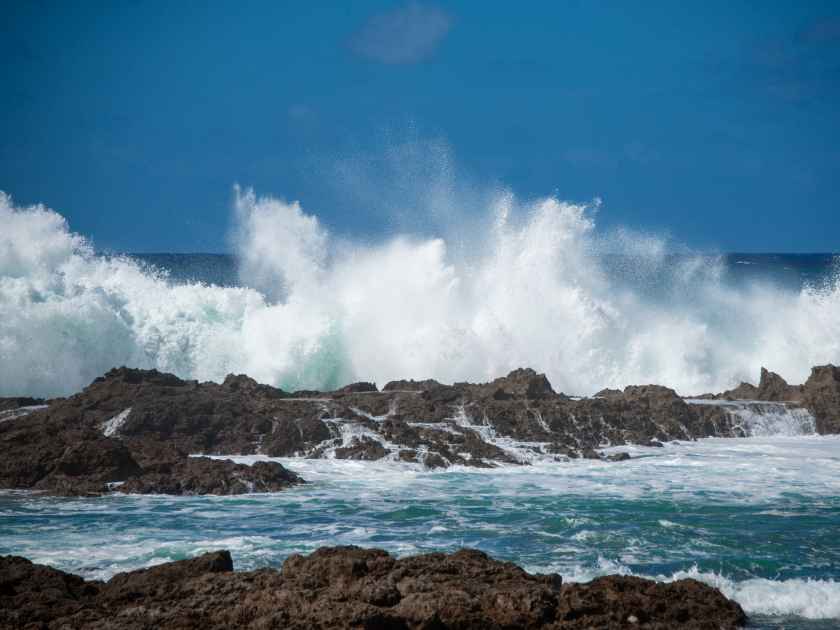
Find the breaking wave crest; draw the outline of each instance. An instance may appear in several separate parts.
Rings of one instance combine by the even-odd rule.
[[[840,361],[840,288],[836,279],[825,286],[791,290],[772,285],[730,286],[719,261],[705,257],[670,257],[664,241],[623,230],[606,235],[595,228],[596,208],[549,198],[522,204],[509,194],[500,194],[466,238],[397,236],[373,245],[338,239],[300,205],[237,190],[235,240],[243,287],[173,283],[165,273],[122,256],[98,256],[88,240],[72,232],[63,216],[42,206],[15,207],[9,196],[0,196],[0,395],[54,395],[72,393],[115,364],[154,368],[201,380],[221,380],[228,372],[241,372],[285,388],[331,388],[355,380],[433,377],[443,381],[487,379],[524,365],[546,372],[556,389],[585,395],[607,386],[654,382],[668,385],[683,393],[719,391],[754,377],[765,364],[792,381],[804,380],[811,365]],[[621,254],[619,267],[605,265],[605,254]]]
[[[810,619],[840,619],[840,583],[832,580],[800,578],[777,580],[761,578],[751,578],[743,580],[734,580],[715,572],[702,571],[695,566],[669,575],[651,575],[637,574],[617,562],[601,559],[596,568],[582,566],[570,571],[566,566],[564,577],[568,582],[586,582],[601,576],[614,574],[635,575],[664,582],[670,582],[683,579],[695,579],[718,589],[729,598],[738,602],[749,615],[794,616]]]

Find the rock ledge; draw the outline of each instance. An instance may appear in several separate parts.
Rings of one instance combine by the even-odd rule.
[[[0,557],[0,628],[136,629],[140,628],[203,629],[242,628],[276,629],[349,628],[419,630],[553,629],[618,628],[725,630],[741,627],[747,620],[741,607],[710,586],[688,579],[663,584],[635,577],[608,576],[583,584],[564,584],[558,575],[531,575],[512,563],[496,561],[480,551],[463,550],[450,554],[435,553],[398,559],[381,550],[352,547],[323,547],[308,556],[289,556],[280,571],[269,569],[234,573],[230,553],[223,551],[114,576],[108,583],[90,581],[13,556]]]

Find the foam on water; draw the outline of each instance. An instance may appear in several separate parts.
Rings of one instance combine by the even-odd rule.
[[[151,367],[202,380],[221,380],[228,372],[247,373],[258,380],[292,389],[332,388],[354,380],[432,377],[445,381],[490,379],[522,365],[545,371],[556,389],[580,394],[633,383],[663,383],[684,392],[719,391],[754,376],[766,364],[793,382],[803,381],[812,365],[840,361],[840,290],[837,280],[795,291],[767,284],[730,287],[721,266],[707,257],[669,258],[663,241],[622,231],[619,238],[607,238],[595,228],[595,209],[550,198],[520,204],[512,195],[499,195],[466,236],[430,238],[402,234],[374,244],[349,242],[336,237],[299,206],[249,192],[237,194],[236,237],[243,288],[171,283],[165,274],[126,258],[96,256],[89,241],[71,231],[62,216],[42,206],[16,208],[8,196],[0,197],[0,395],[52,395],[72,393],[115,365]],[[605,252],[625,255],[626,267],[616,273],[603,264]]]
[[[131,412],[131,406],[110,419],[103,423],[101,428],[103,433],[107,438],[117,433],[128,418]]]
[[[722,407],[733,420],[732,426],[738,433],[747,436],[787,436],[808,435],[816,433],[816,420],[808,410],[795,404],[776,402],[741,400],[737,401],[698,399],[686,399],[687,403],[697,405]]]
[[[619,463],[578,460],[563,464],[510,465],[491,470],[460,468],[426,472],[420,465],[389,461],[314,460],[287,458],[279,460],[311,483],[277,494],[218,497],[112,496],[95,499],[54,499],[18,493],[0,493],[0,553],[14,553],[92,577],[105,578],[117,572],[228,547],[239,569],[280,564],[290,553],[309,552],[322,545],[351,544],[380,547],[401,555],[473,546],[537,572],[560,572],[567,581],[585,581],[604,574],[623,573],[670,581],[690,576],[718,587],[755,616],[755,627],[771,627],[784,618],[785,628],[822,628],[804,620],[839,620],[840,558],[840,436],[780,436],[705,440],[654,447],[620,447],[633,453],[634,459]],[[268,458],[250,455],[233,460],[251,462]]]
[[[566,582],[586,582],[601,576],[610,574],[631,575],[667,582],[690,578],[703,582],[717,588],[728,597],[737,601],[748,614],[770,616],[794,616],[809,619],[840,619],[840,581],[820,579],[799,579],[777,580],[754,578],[736,581],[713,572],[699,570],[696,566],[666,575],[637,573],[620,564],[600,558],[596,567],[580,567],[577,571],[563,575]],[[569,567],[551,566],[551,570],[563,570]],[[530,569],[539,570],[535,566]]]
[[[7,410],[0,411],[0,422],[1,422],[24,416],[38,410],[45,409],[48,405],[29,405]]]

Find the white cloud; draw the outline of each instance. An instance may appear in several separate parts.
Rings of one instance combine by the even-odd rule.
[[[452,17],[445,11],[435,6],[411,2],[402,6],[372,16],[351,39],[351,48],[357,54],[367,59],[387,64],[408,64],[417,63],[431,56],[452,26]]]

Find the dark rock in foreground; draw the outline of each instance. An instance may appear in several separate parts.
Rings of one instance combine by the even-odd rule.
[[[547,629],[622,628],[724,630],[740,627],[747,621],[742,609],[715,589],[690,579],[665,584],[634,577],[608,576],[583,584],[563,584],[559,575],[532,575],[511,563],[497,561],[478,551],[462,550],[452,554],[432,554],[396,559],[380,550],[351,547],[322,548],[308,556],[290,556],[279,571],[271,569],[234,573],[229,553],[224,551],[114,576],[108,583],[92,582],[12,556],[0,557],[0,627],[9,628],[135,629],[140,628],[205,629],[239,628],[284,629],[340,628],[397,629]]]

